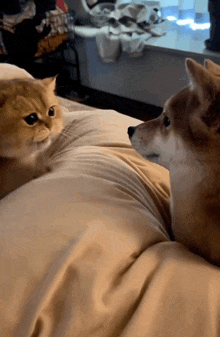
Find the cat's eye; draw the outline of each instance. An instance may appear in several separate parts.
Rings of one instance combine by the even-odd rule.
[[[56,114],[55,113],[54,107],[50,107],[49,112],[48,110],[48,115],[52,117]]]
[[[33,113],[29,115],[24,118],[25,122],[29,125],[33,125],[38,121],[38,117],[36,113]]]
[[[167,127],[170,125],[170,119],[166,116],[165,115],[163,122],[164,126]]]

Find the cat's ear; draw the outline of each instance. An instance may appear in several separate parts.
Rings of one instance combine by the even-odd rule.
[[[56,82],[56,80],[58,75],[56,75],[56,76],[43,79],[41,81],[43,84],[44,85],[49,89],[51,90],[55,90]]]
[[[5,103],[7,99],[8,95],[7,91],[2,91],[4,90],[0,91],[0,107],[2,107]]]

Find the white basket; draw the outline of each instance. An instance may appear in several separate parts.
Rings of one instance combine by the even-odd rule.
[[[109,19],[111,16],[111,11],[112,13],[115,9],[116,8],[114,4],[110,3],[103,3],[94,7],[90,12],[90,20],[93,25],[100,28],[101,27],[107,24]]]

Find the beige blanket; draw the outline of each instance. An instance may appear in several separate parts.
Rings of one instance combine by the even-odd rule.
[[[50,150],[50,158],[53,164],[52,172],[21,187],[0,201],[0,336],[8,337],[172,337],[219,336],[220,326],[220,270],[199,257],[191,253],[180,244],[170,241],[168,232],[170,223],[169,210],[169,193],[168,172],[155,164],[147,163],[131,148],[126,132],[128,126],[138,124],[139,121],[108,110],[72,111],[65,115],[66,124],[65,135],[59,137]]]

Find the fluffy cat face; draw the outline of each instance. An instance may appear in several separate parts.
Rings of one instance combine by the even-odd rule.
[[[53,136],[61,132],[62,128],[62,113],[56,97],[54,93],[56,77],[41,80],[35,79],[13,79],[0,81],[0,157],[16,158],[20,158],[31,155],[42,150],[49,145]]]

